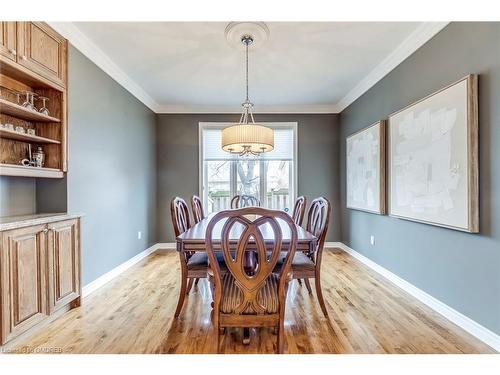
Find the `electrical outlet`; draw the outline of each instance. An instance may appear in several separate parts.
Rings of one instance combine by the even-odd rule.
[[[371,245],[375,245],[375,237],[376,236],[372,235],[370,237],[370,243]]]
[[[142,237],[142,233],[143,232],[139,231],[137,233],[137,239],[139,239],[139,241]]]

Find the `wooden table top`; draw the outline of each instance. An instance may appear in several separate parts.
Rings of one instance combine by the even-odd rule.
[[[208,224],[215,214],[214,212],[198,223],[194,225],[188,230],[177,237],[177,242],[184,244],[205,244],[205,239],[206,231]],[[301,227],[297,225],[298,244],[303,246],[306,245],[308,246],[312,243],[316,243],[316,237]],[[274,232],[269,224],[267,223],[262,226],[261,230],[264,240],[270,242],[274,241]],[[279,223],[282,233],[283,243],[287,243],[290,239],[290,230],[287,224],[282,220],[278,218],[277,221]],[[220,238],[221,231],[224,224],[227,219],[223,219],[216,224],[213,231],[213,235],[214,243],[221,239]],[[243,228],[242,224],[235,224],[230,233],[230,238],[239,239]]]

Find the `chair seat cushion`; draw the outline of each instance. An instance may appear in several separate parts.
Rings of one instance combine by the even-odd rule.
[[[208,269],[208,254],[204,252],[195,252],[189,259],[187,263],[187,266],[188,270],[201,270]],[[225,265],[222,253],[216,253],[216,256],[218,261],[221,268],[225,268]]]
[[[305,254],[302,252],[296,252],[293,259],[292,264],[292,270],[303,270],[314,271],[315,269],[315,265],[313,261]]]
[[[195,252],[189,259],[187,263],[187,266],[188,270],[200,270],[207,269],[208,267],[208,256],[206,253],[202,252]]]
[[[297,251],[294,256],[292,263],[292,270],[299,271],[315,271],[315,264],[307,255],[300,251]],[[277,272],[280,270],[283,263],[286,257],[286,253],[284,251],[280,256],[280,258],[277,263],[276,267],[274,271]]]
[[[235,279],[229,271],[221,276],[222,286],[222,297],[220,307],[222,313],[230,314],[235,312],[242,302],[243,298],[243,294],[239,287],[236,284]],[[267,314],[273,314],[279,312],[278,286],[279,282],[278,276],[274,274],[270,274],[266,281],[257,294],[257,303],[262,306]],[[244,314],[257,314],[252,307],[247,306],[243,313]]]

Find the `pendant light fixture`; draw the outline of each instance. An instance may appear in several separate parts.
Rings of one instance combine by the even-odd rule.
[[[222,130],[222,150],[242,156],[257,156],[262,153],[274,150],[274,134],[272,129],[261,124],[255,123],[253,115],[253,103],[249,100],[248,59],[248,53],[249,47],[254,41],[253,37],[249,34],[245,34],[240,38],[245,48],[246,64],[246,100],[242,103],[243,111],[239,123],[227,127]]]

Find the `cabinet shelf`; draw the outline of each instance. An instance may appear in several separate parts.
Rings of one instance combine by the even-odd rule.
[[[26,120],[30,121],[39,122],[60,122],[60,119],[53,117],[45,115],[41,113],[30,110],[22,106],[4,99],[0,98],[0,113],[6,114]]]
[[[38,144],[60,144],[60,141],[34,135],[24,134],[18,133],[18,132],[5,129],[0,129],[0,138],[4,138],[13,140],[26,142]]]
[[[5,164],[3,162],[0,166],[0,175],[7,176],[37,177],[52,178],[63,178],[63,173],[60,169],[48,168],[30,167],[21,165]]]

